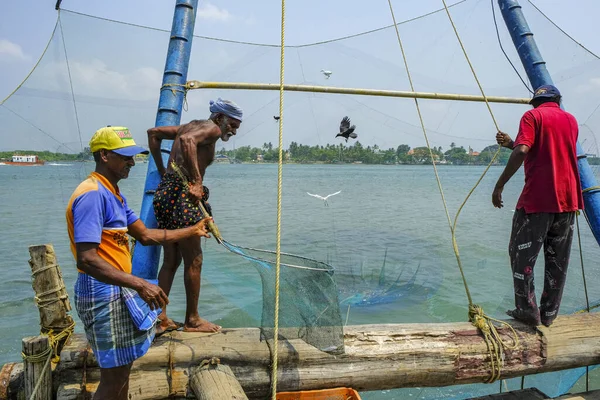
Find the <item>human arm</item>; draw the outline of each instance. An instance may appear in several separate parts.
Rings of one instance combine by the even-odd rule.
[[[157,127],[151,128],[147,130],[148,138],[148,143],[150,152],[155,161],[156,166],[161,176],[165,174],[165,168],[162,157],[161,150],[161,146],[162,140],[175,140],[180,126],[166,126],[162,127]]]
[[[183,157],[183,166],[188,173],[190,179],[189,194],[198,201],[202,198],[203,192],[203,178],[200,170],[198,156],[198,146],[212,144],[217,141],[221,135],[221,131],[219,127],[211,122],[207,123],[203,121],[193,121],[188,124],[189,129],[182,132],[178,138]]]
[[[504,186],[511,178],[520,167],[524,161],[526,156],[530,149],[527,145],[517,145],[511,154],[511,155],[504,170],[496,183],[492,196],[492,202],[495,207],[499,208],[503,208],[502,193]]]
[[[76,243],[77,261],[77,268],[101,282],[113,285],[130,288],[136,290],[142,299],[148,304],[151,309],[164,308],[169,302],[167,295],[156,285],[150,283],[143,279],[117,269],[101,257],[100,257],[97,251],[100,243],[84,242]]]
[[[536,142],[537,123],[534,113],[530,110],[524,114],[520,121],[519,130],[515,141],[513,143],[508,135],[504,134],[512,142],[513,150],[504,170],[497,182],[492,195],[492,202],[495,207],[500,208],[503,206],[502,199],[502,193],[504,186],[511,178],[523,163],[529,151]]]
[[[148,229],[141,220],[137,220],[128,226],[128,233],[143,245],[153,245],[177,242],[183,239],[194,236],[201,237],[210,237],[208,233],[207,222],[211,219],[207,217],[192,226],[180,229],[171,230],[157,229]]]

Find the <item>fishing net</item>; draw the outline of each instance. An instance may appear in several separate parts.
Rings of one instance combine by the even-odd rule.
[[[465,292],[457,267],[444,210],[413,99],[326,93],[286,92],[284,104],[284,151],[281,240],[280,335],[300,339],[324,351],[343,352],[342,332],[344,324],[418,323],[464,321],[467,314]],[[0,243],[7,243],[0,265],[2,270],[15,271],[14,278],[0,283],[0,290],[20,300],[29,288],[29,273],[14,269],[28,257],[24,244],[54,242],[68,288],[72,288],[76,274],[64,225],[64,207],[75,186],[93,169],[87,144],[94,130],[109,124],[129,126],[139,145],[146,145],[145,131],[154,124],[169,32],[64,11],[41,61],[21,86],[0,105],[3,136],[0,159],[19,151],[45,151],[63,154],[60,160],[26,172],[2,165],[1,204],[19,204],[19,212],[7,211],[2,220],[13,228],[0,231]],[[203,242],[204,259],[200,314],[227,326],[259,326],[266,338],[273,338],[275,277],[273,251],[276,247],[277,171],[279,92],[266,90],[201,89],[188,92],[181,122],[208,117],[208,102],[219,97],[237,102],[244,110],[244,121],[236,136],[217,147],[217,152],[233,162],[208,167],[205,179],[216,223],[227,240],[228,252],[213,241]],[[293,33],[306,31],[306,19],[293,17],[304,11],[290,6],[284,82],[290,84],[407,91],[410,86],[386,2],[372,14],[380,16],[371,31],[342,38],[324,37],[316,43],[304,43]],[[507,250],[512,210],[522,187],[522,175],[516,175],[506,189],[504,210],[492,210],[489,197],[508,155],[501,152],[498,165],[492,167],[463,210],[457,226],[457,238],[472,296],[490,315],[501,319],[514,302]],[[437,161],[441,183],[452,218],[495,151],[495,127],[483,102],[420,100],[426,131]],[[576,116],[580,124],[580,141],[596,169],[600,126],[600,59],[569,37],[527,1],[520,2],[552,77],[563,94],[565,108]],[[420,17],[404,14],[403,2],[394,1],[397,20],[416,91],[476,95],[480,93],[443,9]],[[530,88],[518,76],[526,77],[494,1],[464,0],[449,9],[487,96],[530,98]],[[252,43],[252,31],[241,41],[209,37],[210,26],[200,23],[196,31],[188,74],[189,80],[231,82],[278,83],[280,48],[275,37],[270,44]],[[449,388],[415,388],[364,394],[365,399],[421,398],[428,399],[472,397],[520,387],[520,378],[491,385],[465,385]],[[586,308],[578,243],[575,239],[561,313],[569,313]],[[526,377],[524,386],[534,385],[551,397],[565,393],[584,373],[580,369]],[[588,283],[600,278],[599,266],[589,261],[600,258],[600,248],[581,217],[581,249]],[[515,136],[519,120],[528,105],[490,103],[500,128]],[[139,211],[146,166],[142,159],[121,188],[133,210]],[[177,279],[170,296],[170,312],[181,311],[185,303],[182,279]],[[336,137],[342,117],[349,116],[359,137],[346,141]],[[343,11],[356,16],[365,14],[361,6],[348,4]],[[587,287],[590,302],[600,299],[600,286]],[[19,338],[6,337],[10,347],[1,357],[20,347]],[[325,195],[342,190],[325,203],[305,193]],[[10,315],[18,315],[17,302],[2,304]],[[267,15],[268,4],[254,4],[256,15]],[[543,279],[543,262],[539,261],[535,273],[539,285]],[[22,330],[35,325],[35,318],[22,320]]]
[[[262,320],[261,324],[263,337],[267,339],[274,339],[276,289],[281,292],[279,308],[279,337],[287,340],[302,339],[306,342],[325,352],[336,354],[344,352],[342,325],[339,306],[337,288],[333,278],[334,268],[327,264],[307,258],[289,254],[280,254],[281,273],[279,289],[274,286],[276,270],[276,252],[242,247],[223,241],[223,245],[229,250],[258,265],[262,281],[263,299]]]

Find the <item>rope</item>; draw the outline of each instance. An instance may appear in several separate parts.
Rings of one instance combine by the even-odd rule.
[[[58,11],[58,24],[60,28],[62,41],[65,55],[65,59],[66,63],[70,86],[76,122],[80,141],[80,147],[83,152],[84,149],[83,140],[81,135],[81,131],[78,113],[77,106],[74,93],[72,78],[69,62],[67,49],[64,36],[60,14],[60,8]]]
[[[484,313],[482,308],[473,304],[469,294],[469,318],[473,325],[480,329],[484,336],[489,353],[492,366],[492,374],[488,380],[488,384],[500,378],[501,373],[500,369],[503,361],[504,348],[511,349],[515,349],[519,343],[517,334],[510,324],[490,317]],[[456,228],[459,215],[470,197],[482,180],[494,162],[503,147],[499,146],[492,159],[480,177],[468,194],[456,213],[452,230],[452,238],[453,246],[459,267],[465,283],[465,288],[468,292],[460,259],[458,246],[456,238]],[[461,39],[453,20],[445,0],[442,0],[445,9],[451,24],[469,67],[485,101],[486,105],[497,131],[501,131],[484,91]],[[513,344],[512,346],[503,341],[499,335],[493,322],[497,322],[504,326],[509,327],[513,334],[512,338]],[[497,364],[497,370],[493,369]]]
[[[189,83],[184,84],[170,83],[166,83],[161,86],[160,91],[165,90],[170,90],[175,97],[177,91],[184,94],[183,103],[183,110],[187,112],[188,110],[187,94],[189,90],[189,89],[193,87],[193,83],[191,86]],[[176,89],[176,87],[182,87],[183,89],[184,90],[178,89]]]
[[[494,4],[494,0],[490,0],[492,12],[493,19],[498,42],[501,50],[507,60],[521,81],[528,91],[532,94],[534,93],[527,84],[513,63],[504,49],[502,43],[499,32],[496,16]]]
[[[38,274],[45,271],[53,268],[57,268],[59,267],[58,264],[51,264],[39,269],[33,272],[32,273],[32,277],[33,277]]]
[[[61,9],[61,11],[77,15],[133,27],[147,29],[170,34],[170,30],[132,23],[106,18],[65,9]],[[382,27],[345,36],[327,40],[297,45],[288,45],[287,48],[298,48],[307,47],[331,43],[365,35],[391,28],[391,25]],[[192,37],[196,38],[234,44],[250,45],[255,46],[277,48],[281,46],[278,44],[273,44],[252,42],[232,40],[199,35],[195,35]],[[404,24],[424,18],[442,11],[444,9],[440,9],[400,22],[400,24]],[[461,0],[451,5],[450,7],[454,7],[467,1],[468,0]]]
[[[46,334],[48,337],[48,347],[43,351],[37,354],[27,355],[23,352],[20,354],[25,362],[38,363],[45,361],[44,366],[33,391],[29,399],[34,400],[40,387],[47,370],[51,368],[48,367],[51,360],[57,363],[60,359],[58,352],[58,346],[63,339],[67,341],[73,333],[75,324],[74,322],[57,334],[54,334],[54,330],[50,329]]]
[[[512,326],[505,322],[487,316],[481,307],[473,303],[462,265],[456,235],[456,228],[459,215],[466,203],[493,163],[501,150],[500,145],[481,176],[461,204],[452,223],[444,193],[437,169],[434,156],[428,138],[418,100],[414,98],[421,126],[430,155],[437,183],[452,236],[452,245],[465,289],[469,304],[469,320],[481,331],[487,347],[491,365],[491,375],[487,382],[491,383],[500,378],[503,361],[504,348],[513,349],[518,346],[518,337]],[[497,130],[500,130],[483,89],[461,40],[445,0],[442,0],[443,5],[461,48],[484,99],[491,117]],[[387,0],[396,30],[396,34],[402,54],[410,85],[412,91],[415,91],[406,56],[397,25],[391,0]],[[493,321],[510,328],[513,334],[512,345],[505,342],[500,336]]]
[[[562,33],[574,42],[591,55],[597,59],[600,59],[600,57],[593,52],[587,48],[582,44],[576,40],[565,31],[559,26],[551,19],[539,8],[530,0],[527,1],[545,18],[553,25]]]
[[[582,193],[591,192],[589,191],[598,190],[600,189],[600,186],[592,186],[582,190]]]
[[[55,333],[54,329],[50,329],[44,334],[48,336],[50,346],[53,350],[54,355],[53,360],[56,364],[60,361],[60,357],[59,353],[58,348],[61,342],[66,343],[70,338],[74,332],[75,322],[72,322],[70,325],[63,329],[59,333]]]
[[[52,352],[49,346],[45,351],[34,356],[48,355],[41,373],[32,393],[29,400],[34,400],[40,387],[47,370],[50,369],[49,364],[52,358]],[[32,359],[38,359],[33,356],[24,356],[23,359],[32,362],[39,362],[43,361],[43,359],[39,361],[32,361]]]
[[[582,276],[585,296],[586,304],[586,310],[584,311],[590,312],[590,306],[587,287],[586,278],[583,255],[581,239],[579,223],[578,217],[579,218],[580,211],[576,211],[576,223],[578,242],[580,259],[582,272]],[[589,366],[586,366],[586,391],[589,391]]]
[[[281,0],[281,33],[280,56],[279,108],[279,137],[278,160],[278,176],[277,199],[277,222],[276,245],[276,270],[275,293],[274,322],[274,337],[273,335],[274,346],[271,376],[272,388],[271,394],[272,400],[276,400],[277,390],[278,349],[280,286],[281,252],[281,222],[282,200],[282,177],[283,155],[283,138],[284,84],[285,62],[285,0]]]
[[[55,35],[59,20],[57,19],[55,26],[51,35],[41,55],[33,67],[19,85],[5,98],[0,102],[0,105],[4,104],[7,100],[19,90],[28,79],[31,75],[36,69],[46,53]]]

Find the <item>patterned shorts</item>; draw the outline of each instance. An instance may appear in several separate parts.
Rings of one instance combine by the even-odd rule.
[[[190,197],[184,187],[184,182],[178,175],[172,174],[165,174],[162,179],[156,190],[153,200],[153,206],[159,229],[178,229],[194,225],[203,218],[203,214],[199,206]],[[204,195],[201,201],[208,214],[212,217],[212,212],[210,204],[208,203],[209,191],[207,187],[203,186]]]

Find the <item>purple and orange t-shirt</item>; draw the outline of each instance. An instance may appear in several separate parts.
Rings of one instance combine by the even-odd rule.
[[[99,243],[98,255],[117,269],[130,274],[132,267],[127,231],[127,227],[135,222],[138,218],[128,206],[125,198],[105,177],[93,171],[90,176],[78,186],[72,195],[68,204],[66,212],[67,225],[72,254],[77,260],[76,243]]]

